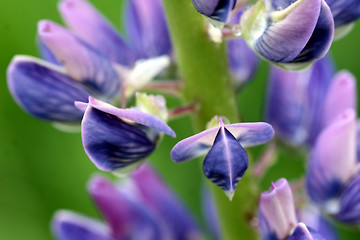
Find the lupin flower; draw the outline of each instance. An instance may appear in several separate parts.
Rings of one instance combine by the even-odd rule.
[[[272,184],[270,190],[261,194],[259,206],[259,229],[263,240],[280,240],[284,239],[289,240],[323,240],[319,233],[308,227],[303,223],[299,223],[296,217],[294,201],[291,188],[286,179],[282,178]]]
[[[38,40],[40,52],[44,60],[37,59],[25,56],[15,56],[8,68],[7,75],[9,89],[14,98],[20,106],[33,116],[54,122],[77,124],[81,121],[82,113],[72,105],[74,101],[86,101],[89,95],[110,102],[117,99],[122,91],[127,98],[147,83],[170,64],[169,57],[159,55],[170,54],[171,45],[163,42],[154,42],[153,36],[162,31],[162,39],[168,39],[164,14],[158,0],[148,1],[150,6],[154,6],[151,11],[147,8],[148,18],[138,13],[143,11],[142,6],[137,0],[132,0],[128,6],[132,9],[127,16],[130,35],[140,34],[142,38],[130,45],[124,41],[111,24],[88,2],[84,0],[64,0],[59,3],[59,10],[63,18],[72,31],[50,21],[40,21],[38,25]],[[143,28],[145,20],[148,24],[156,24],[156,28]],[[138,59],[154,57],[150,59]],[[140,53],[140,49],[145,53]]]
[[[241,179],[248,167],[248,157],[244,147],[249,147],[265,143],[271,139],[274,133],[272,127],[266,123],[247,123],[225,124],[221,118],[215,117],[210,123],[218,121],[218,125],[193,136],[185,139],[177,143],[171,151],[171,158],[176,162],[183,162],[206,154],[203,164],[203,170],[207,178],[217,185],[222,188],[231,200],[233,196],[237,183]]]
[[[324,0],[299,0],[295,1],[287,0],[283,1],[269,0],[260,0],[251,8],[244,12],[240,22],[242,35],[250,47],[263,58],[284,69],[296,71],[308,68],[312,63],[321,58],[327,53],[331,45],[334,34],[334,21],[329,7]]]
[[[233,10],[236,5],[237,0],[192,0],[192,2],[196,10],[200,13],[207,17],[211,20],[217,24],[225,23],[228,19],[229,13]]]
[[[352,109],[347,109],[340,114],[330,125],[321,132],[312,150],[306,177],[306,186],[307,192],[313,202],[317,204],[325,204],[325,208],[330,212],[337,211],[336,203],[334,208],[333,200],[338,198],[350,179],[353,177],[357,170],[356,147],[356,112]]]
[[[143,159],[153,152],[161,137],[161,133],[165,133],[173,137],[176,136],[173,130],[160,119],[148,113],[144,112],[144,106],[139,109],[120,109],[89,96],[89,103],[75,102],[78,108],[85,111],[81,126],[81,131],[83,146],[91,161],[102,171],[110,171],[119,174],[127,173],[133,170],[141,164]],[[167,117],[166,113],[159,109],[163,107],[163,100],[159,102],[155,98],[146,99],[147,104],[151,106],[147,108],[151,113],[158,112],[160,117]]]
[[[284,139],[294,145],[306,144],[312,146],[318,135],[329,123],[335,119],[337,115],[347,108],[356,108],[356,80],[351,74],[345,71],[341,71],[335,75],[331,61],[326,57],[318,61],[309,69],[303,72],[297,73],[283,71],[273,66],[269,82],[267,108],[267,120],[274,128],[278,136]]]
[[[331,10],[334,19],[335,27],[335,34],[336,38],[340,38],[348,33],[352,28],[354,23],[360,16],[360,1],[358,0],[325,0],[326,2],[329,6]]]
[[[105,222],[95,220],[70,211],[61,210],[56,213],[53,219],[52,228],[54,235],[60,240],[91,240],[89,239],[106,240],[135,239],[152,240],[181,240],[202,239],[201,233],[194,220],[185,207],[168,188],[151,168],[147,166],[143,166],[126,182],[118,186],[113,185],[107,180],[98,176],[92,178],[88,187],[88,191],[105,219]],[[151,184],[151,191],[148,185]]]

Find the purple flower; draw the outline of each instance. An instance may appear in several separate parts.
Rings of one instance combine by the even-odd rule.
[[[340,72],[334,76],[333,66],[329,58],[323,58],[315,63],[312,68],[306,71],[298,73],[284,71],[274,67],[272,69],[269,84],[268,92],[267,115],[267,121],[272,124],[279,136],[294,145],[305,144],[312,146],[319,133],[335,119],[339,113],[348,108],[356,109],[356,80],[351,74],[345,71]]]
[[[331,205],[331,200],[339,197],[343,189],[351,178],[353,177],[357,170],[356,147],[356,112],[352,109],[347,109],[338,116],[328,127],[323,130],[316,141],[314,148],[312,150],[306,177],[306,186],[307,192],[313,202],[317,204],[328,204],[329,211],[333,211]]]
[[[302,222],[299,223],[296,217],[294,201],[291,189],[286,179],[282,178],[272,184],[270,190],[261,194],[259,206],[259,229],[263,240],[280,240],[284,239],[289,240],[324,240],[324,238],[316,231],[308,227]]]
[[[197,11],[212,20],[217,21],[215,22],[225,23],[227,20],[230,13],[234,8],[236,4],[237,0],[192,0],[192,2]]]
[[[142,111],[135,109],[120,109],[99,100],[89,97],[89,104],[77,102],[76,104],[79,109],[85,110],[84,116],[81,125],[81,130],[82,140],[85,151],[93,163],[101,170],[114,172],[120,174],[129,172],[141,164],[143,159],[153,152],[157,144],[161,137],[161,133],[165,133],[173,137],[176,136],[173,130],[160,119]]]
[[[274,133],[272,127],[266,123],[248,123],[224,124],[220,117],[218,126],[211,128],[193,136],[185,139],[177,143],[171,151],[171,158],[176,162],[182,162],[206,154],[203,165],[203,169],[206,176],[214,183],[223,189],[230,199],[232,199],[237,183],[242,177],[248,166],[248,157],[244,147],[254,146],[265,143],[272,138]]]
[[[152,8],[147,10],[147,18],[142,14],[143,6],[134,0],[128,5],[131,9],[127,16],[127,21],[132,42],[128,43],[120,36],[112,25],[86,0],[64,0],[59,3],[59,10],[64,20],[72,31],[45,19],[38,23],[38,40],[40,52],[44,60],[23,56],[15,56],[8,68],[7,75],[9,90],[16,101],[22,108],[33,116],[53,122],[70,123],[79,123],[83,114],[73,106],[73,101],[85,101],[90,95],[108,102],[118,98],[121,92],[126,93],[126,97],[130,96],[169,65],[169,57],[159,56],[165,54],[170,54],[171,49],[162,7],[158,0],[148,1]],[[144,22],[158,27],[152,28],[144,26]],[[161,39],[168,39],[163,41],[154,41],[154,35],[157,39],[161,35]],[[136,32],[141,38],[134,42]],[[140,47],[144,53],[140,53]]]
[[[334,21],[330,9],[324,0],[298,0],[296,1],[288,0],[282,1],[258,1],[256,5],[246,11],[241,18],[241,27],[242,35],[250,47],[263,58],[282,68],[290,70],[299,70],[307,68],[315,61],[323,57],[329,49],[333,39],[334,33]]]
[[[198,239],[202,239],[201,234],[194,220],[185,207],[168,188],[150,167],[144,166],[137,171],[129,181],[118,186],[113,185],[107,180],[98,176],[91,179],[88,187],[88,191],[104,217],[105,222],[100,222],[72,212],[63,210],[56,213],[53,219],[52,226],[54,235],[60,240],[88,240],[92,239],[107,240],[133,239],[156,240],[177,239],[175,240]],[[149,187],[151,184],[151,191]]]

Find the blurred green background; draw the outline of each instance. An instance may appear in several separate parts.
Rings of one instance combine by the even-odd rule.
[[[17,54],[38,56],[35,41],[35,37],[37,21],[41,19],[50,19],[56,22],[61,22],[56,5],[58,0],[1,0],[0,9],[0,70],[1,74],[0,85],[0,240],[9,240],[22,239],[33,240],[52,239],[50,228],[51,217],[57,209],[71,209],[95,217],[100,217],[87,194],[85,186],[90,176],[95,173],[100,173],[88,159],[83,150],[79,133],[66,133],[59,131],[46,122],[33,118],[20,109],[15,103],[7,90],[6,77],[6,69],[13,56]],[[178,136],[177,140],[166,136],[160,147],[151,157],[151,161],[165,177],[168,182],[195,213],[199,217],[201,213],[199,183],[203,178],[199,171],[200,163],[195,161],[182,164],[175,164],[170,160],[169,153],[172,146],[179,140],[191,134],[189,118],[181,118],[170,123]],[[263,63],[254,81],[250,83],[238,97],[239,105],[244,121],[257,121],[262,120],[267,69],[267,65]],[[360,61],[358,60],[360,51],[360,24],[358,23],[350,34],[343,39],[333,44],[331,51],[338,69],[348,69],[360,80]],[[290,151],[281,152],[279,163],[271,169],[263,180],[262,189],[268,188],[270,181],[274,181],[281,177],[295,178],[303,169],[301,161],[294,160]],[[121,30],[121,9],[125,0],[116,0],[96,1],[90,1],[95,5]],[[360,235],[348,229],[342,229],[343,239],[359,239]],[[177,104],[176,100],[169,99],[171,105]],[[237,194],[241,194],[241,189],[237,189]],[[259,148],[254,152],[260,152]]]

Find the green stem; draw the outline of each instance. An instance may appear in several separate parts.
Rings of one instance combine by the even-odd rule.
[[[167,17],[177,62],[184,81],[183,93],[185,100],[189,103],[195,103],[199,105],[198,111],[193,115],[193,124],[196,132],[202,131],[205,127],[206,123],[215,115],[225,116],[232,122],[238,122],[239,118],[235,95],[230,81],[231,79],[228,70],[225,46],[224,44],[217,44],[209,40],[202,16],[196,12],[190,0],[163,0],[165,10]],[[250,226],[250,221],[255,212],[257,193],[256,185],[250,171],[247,171],[243,179],[239,182],[235,196],[231,203],[222,190],[218,187],[212,185],[211,189],[215,197],[222,229],[224,235],[222,239],[257,239],[258,235],[256,230]]]

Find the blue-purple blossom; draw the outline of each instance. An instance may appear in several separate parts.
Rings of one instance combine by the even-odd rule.
[[[81,130],[82,140],[85,151],[91,160],[100,170],[120,173],[129,172],[138,166],[142,161],[146,157],[155,150],[157,144],[161,137],[161,133],[165,133],[173,137],[176,136],[174,132],[168,125],[158,118],[142,111],[135,109],[120,109],[99,100],[89,97],[89,104],[76,102],[79,109],[85,110],[84,116],[81,125]]]
[[[251,8],[245,11],[241,19],[241,27],[242,35],[250,47],[263,58],[282,68],[290,70],[299,70],[307,68],[315,61],[325,56],[331,45],[334,34],[334,21],[330,9],[324,0],[304,0],[290,1],[292,0],[278,1],[273,0],[271,1],[259,1]]]
[[[269,81],[267,109],[267,120],[275,128],[277,135],[294,145],[306,144],[312,146],[318,135],[328,124],[336,118],[339,113],[348,108],[356,109],[356,79],[348,72],[342,71],[334,75],[333,66],[329,58],[326,57],[316,62],[313,67],[303,72],[296,73],[283,71],[275,67],[272,68]]]
[[[151,168],[147,166],[143,166],[134,174],[130,180],[120,185],[114,185],[104,178],[97,176],[92,178],[88,187],[88,191],[104,217],[105,222],[92,219],[79,214],[63,210],[57,212],[53,218],[52,229],[55,236],[60,240],[109,240],[132,239],[155,240],[181,240],[202,239],[201,233],[198,228],[195,221],[186,208],[176,197]]]
[[[311,228],[307,227],[304,223],[299,223],[292,234],[287,240],[327,240],[324,238],[317,232]]]
[[[225,23],[228,19],[228,17],[230,13],[234,8],[236,4],[237,0],[192,0],[192,2],[194,6],[197,11],[210,19],[215,21],[218,22]]]
[[[273,137],[274,133],[272,127],[266,123],[246,123],[224,124],[220,117],[218,126],[204,131],[191,137],[185,139],[177,143],[171,151],[171,158],[176,162],[183,162],[194,158],[206,154],[203,164],[203,169],[206,176],[214,183],[223,189],[231,200],[237,184],[244,174],[248,166],[248,157],[244,147],[254,146],[265,143]]]
[[[88,96],[93,96],[107,102],[118,100],[122,94],[123,99],[132,96],[136,90],[142,87],[169,65],[171,59],[162,55],[171,53],[171,48],[162,6],[158,0],[147,1],[152,8],[146,8],[147,16],[143,14],[143,5],[136,0],[131,0],[128,5],[131,10],[127,15],[128,31],[132,42],[128,43],[120,36],[112,25],[86,0],[63,0],[58,5],[62,18],[72,31],[48,20],[43,20],[38,23],[38,32],[37,40],[40,52],[44,60],[23,56],[15,56],[8,68],[7,75],[9,90],[18,104],[26,111],[32,115],[49,121],[65,123],[79,123],[83,114],[70,103],[76,101],[86,101]],[[156,28],[148,28],[145,24],[156,25]],[[136,34],[142,39],[135,41]],[[159,38],[163,41],[154,41]]]
[[[317,139],[314,147],[312,150],[306,177],[306,190],[312,201],[317,204],[327,204],[330,200],[338,198],[349,180],[353,177],[357,170],[356,147],[356,112],[352,109],[347,109],[338,116],[328,127],[323,130]]]

